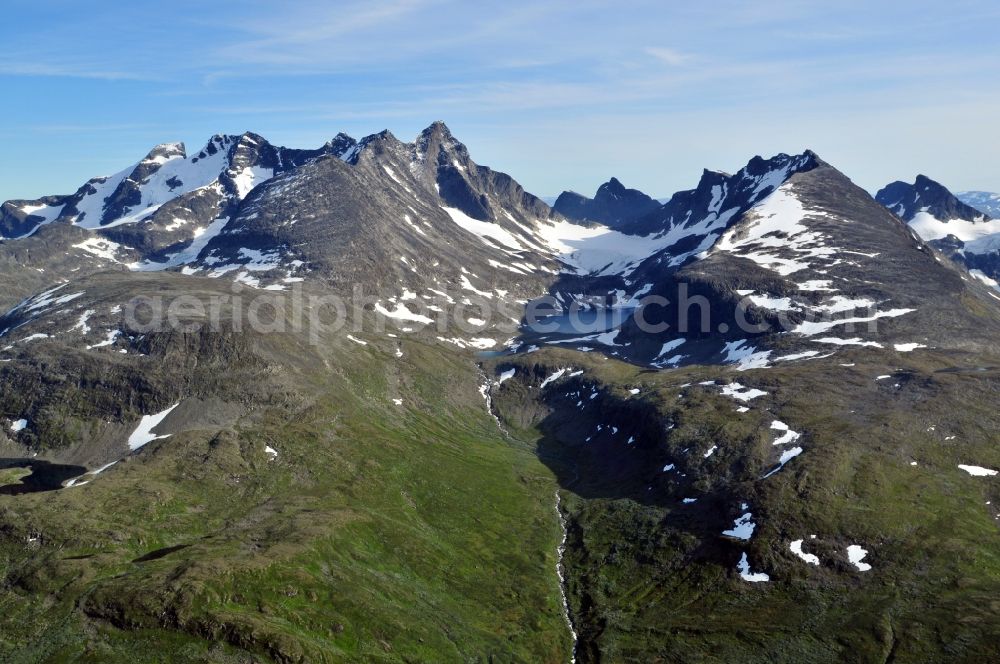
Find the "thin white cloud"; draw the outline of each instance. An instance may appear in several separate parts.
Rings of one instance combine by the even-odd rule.
[[[661,62],[670,66],[679,66],[684,64],[690,60],[692,56],[674,49],[665,47],[648,47],[644,49],[647,54],[653,57]]]
[[[11,84],[22,98],[63,92],[44,76],[131,81],[156,78],[158,85],[80,83],[81,103],[45,104],[4,127],[9,168],[0,178],[16,195],[56,170],[48,164],[43,174],[22,174],[23,167],[62,125],[117,123],[139,116],[165,128],[142,133],[154,143],[184,133],[201,138],[217,131],[253,129],[271,137],[311,128],[318,137],[353,128],[407,130],[439,117],[456,126],[491,127],[465,136],[478,159],[505,161],[504,146],[490,148],[491,136],[512,148],[505,168],[539,193],[580,185],[579,175],[592,168],[594,181],[613,173],[661,195],[681,186],[703,166],[739,166],[752,154],[813,147],[867,186],[923,169],[959,188],[985,188],[988,180],[999,182],[995,100],[969,99],[970,93],[990,94],[1000,74],[1000,51],[990,30],[1000,13],[996,3],[977,0],[946,6],[934,0],[822,3],[800,0],[769,0],[767,10],[740,0],[692,4],[625,0],[609,11],[607,0],[512,0],[489,7],[453,0],[301,0],[295,3],[217,2],[188,11],[191,0],[154,12],[139,3],[110,7],[95,3],[66,9],[58,21],[20,19],[7,23],[0,74],[17,74]],[[124,151],[124,137],[110,128],[93,132],[99,150]],[[605,148],[591,167],[593,136],[605,132],[634,137]],[[74,175],[52,192],[74,187],[104,167]],[[91,159],[95,150],[76,141],[77,157]],[[537,167],[523,154],[546,153]],[[863,11],[864,26],[853,20]],[[943,108],[926,107],[941,99]]]
[[[218,49],[218,56],[232,63],[277,65],[275,66],[302,65],[322,71],[322,62],[317,61],[318,55],[340,60],[353,61],[360,60],[356,47],[359,35],[368,34],[368,46],[381,48],[387,55],[403,44],[387,41],[381,44],[369,33],[391,31],[402,20],[430,7],[437,0],[390,0],[374,2],[359,2],[348,5],[306,5],[302,11],[291,10],[278,15],[269,15],[253,21],[244,21],[236,24],[249,36],[224,45]]]
[[[92,68],[85,65],[71,65],[55,62],[42,62],[36,59],[23,61],[9,60],[0,61],[0,75],[35,77],[59,77],[104,80],[154,80],[153,77],[135,72],[101,69],[99,65]]]

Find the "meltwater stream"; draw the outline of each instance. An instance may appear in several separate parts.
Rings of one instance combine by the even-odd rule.
[[[563,561],[568,534],[565,517],[561,508],[561,499],[558,489],[555,494],[556,499],[555,508],[562,533],[562,537],[557,552],[556,572],[558,577],[564,616],[571,635],[572,645],[570,663],[575,664],[575,659],[578,637],[571,617],[566,589],[565,570]]]
[[[565,620],[571,636],[571,645],[570,664],[575,664],[575,658],[578,639],[570,613],[566,588],[563,560],[568,535],[565,518],[561,508],[561,498],[557,489],[555,495],[555,509],[562,535],[557,551],[556,572],[559,582],[559,587]],[[492,399],[491,390],[500,382],[490,380],[480,371],[480,377],[484,382],[479,389],[486,402],[487,411],[493,417],[504,436],[509,438],[509,433],[504,429],[492,406]]]

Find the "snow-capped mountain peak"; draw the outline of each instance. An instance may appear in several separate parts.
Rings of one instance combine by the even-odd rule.
[[[982,275],[990,286],[1000,275],[1000,219],[993,219],[982,211],[967,204],[941,184],[923,175],[918,175],[913,184],[897,181],[886,186],[876,194],[876,200],[906,222],[924,240],[929,242],[958,262],[966,265],[974,276]]]
[[[932,218],[945,223],[954,220],[976,223],[989,220],[987,215],[965,204],[941,184],[921,174],[917,176],[913,184],[900,181],[891,183],[876,193],[875,199],[911,225],[923,223],[918,217]],[[938,239],[927,237],[921,233],[927,239]]]
[[[140,161],[112,175],[92,178],[72,195],[47,197],[33,201],[11,201],[4,205],[0,218],[0,237],[15,238],[30,236],[47,224],[57,221],[75,225],[89,230],[114,228],[122,225],[153,221],[156,214],[164,206],[186,196],[195,196],[214,200],[211,206],[216,213],[227,207],[223,200],[231,202],[243,199],[253,187],[281,172],[294,168],[311,159],[324,154],[344,155],[357,144],[343,133],[316,150],[300,150],[274,146],[258,134],[247,132],[238,135],[220,134],[213,135],[198,152],[189,156],[182,142],[165,143],[155,146]],[[176,216],[164,222],[163,227],[177,227]],[[189,206],[177,206],[180,212],[190,215]],[[198,221],[203,225],[212,219],[199,217]],[[203,203],[194,207],[205,208]]]
[[[160,165],[172,159],[179,158],[186,158],[185,144],[182,142],[174,142],[160,144],[154,147],[140,163],[152,163]]]

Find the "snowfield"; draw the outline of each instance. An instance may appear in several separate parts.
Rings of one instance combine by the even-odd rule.
[[[153,429],[157,427],[179,404],[179,402],[165,410],[152,415],[143,416],[138,426],[129,437],[128,442],[129,449],[133,451],[139,449],[152,441],[169,437],[171,434],[158,435],[153,433]]]

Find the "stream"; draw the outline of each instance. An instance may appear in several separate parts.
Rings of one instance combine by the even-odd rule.
[[[557,548],[556,572],[559,582],[559,587],[564,617],[571,636],[571,643],[570,664],[575,664],[578,639],[572,620],[569,608],[564,569],[563,560],[568,535],[565,518],[561,509],[561,498],[557,488],[555,495],[555,509],[562,536]],[[504,436],[509,438],[509,434],[503,427],[499,418],[493,410],[491,390],[500,383],[488,378],[484,372],[480,371],[480,378],[484,381],[480,388],[480,392],[486,402],[487,412],[493,417]]]
[[[571,617],[566,589],[565,572],[563,561],[568,533],[566,525],[566,520],[561,508],[561,498],[558,489],[555,494],[555,508],[560,525],[562,536],[560,543],[557,549],[557,556],[556,571],[559,581],[560,592],[563,608],[564,616],[571,635],[572,645],[570,663],[574,664],[578,639]]]

